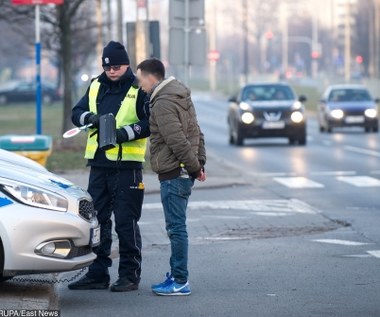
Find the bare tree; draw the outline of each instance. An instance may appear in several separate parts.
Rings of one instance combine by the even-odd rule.
[[[59,72],[57,79],[57,87],[61,87],[61,78],[63,89],[63,100],[64,114],[61,129],[64,132],[72,126],[70,117],[73,103],[73,98],[75,78],[82,65],[86,63],[92,52],[96,42],[96,24],[93,18],[93,13],[94,9],[90,1],[80,0],[73,0],[69,1],[65,1],[63,5],[53,6],[42,6],[41,11],[41,18],[43,30],[42,35],[43,48],[52,52]],[[4,0],[0,0],[0,20],[5,21],[7,26],[11,28],[15,34],[19,34],[26,46],[33,44],[33,29],[24,26],[29,25],[33,25],[34,17],[34,8],[30,6],[12,6],[9,1]],[[8,41],[12,43],[17,43],[17,39],[8,37]]]

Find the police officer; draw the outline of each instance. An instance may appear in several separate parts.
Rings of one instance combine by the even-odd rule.
[[[112,41],[103,49],[102,62],[104,72],[93,80],[86,93],[72,110],[72,122],[77,126],[93,124],[88,134],[85,156],[91,169],[90,173],[88,191],[93,199],[101,231],[101,244],[93,249],[98,258],[90,266],[87,274],[79,280],[69,285],[69,289],[75,290],[94,289],[108,289],[110,282],[110,278],[108,269],[113,264],[110,257],[112,240],[112,225],[111,216],[113,211],[115,222],[115,228],[118,235],[120,259],[118,272],[119,276],[118,280],[111,285],[111,291],[117,292],[137,290],[140,281],[141,267],[141,237],[138,224],[141,214],[144,192],[144,186],[142,178],[142,164],[144,160],[146,148],[146,139],[149,135],[149,107],[145,93],[139,89],[135,76],[129,66],[129,57],[123,45],[117,42]],[[115,116],[117,128],[116,132],[118,146],[108,150],[103,150],[98,147],[97,134],[100,115],[111,113]]]

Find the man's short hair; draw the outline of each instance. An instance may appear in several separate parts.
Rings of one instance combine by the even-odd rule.
[[[161,80],[165,78],[165,68],[163,64],[159,59],[155,58],[149,58],[140,63],[137,67],[142,72],[153,75],[154,76],[159,80]]]

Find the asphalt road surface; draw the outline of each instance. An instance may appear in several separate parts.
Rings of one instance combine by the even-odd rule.
[[[380,134],[366,134],[360,129],[340,130],[333,134],[320,134],[315,119],[308,118],[308,146],[289,146],[286,139],[262,139],[247,141],[244,147],[229,146],[226,119],[227,102],[204,95],[195,95],[200,124],[205,134],[208,152],[213,159],[210,168],[210,178],[214,173],[245,180],[247,185],[205,190],[195,190],[191,198],[188,215],[190,239],[190,281],[193,293],[190,297],[161,298],[150,293],[150,285],[162,279],[168,268],[169,249],[158,194],[147,195],[141,224],[144,246],[143,276],[139,292],[115,294],[108,291],[70,291],[63,285],[58,288],[62,316],[282,316],[345,316],[380,316]],[[111,271],[113,280],[117,278],[117,258]]]

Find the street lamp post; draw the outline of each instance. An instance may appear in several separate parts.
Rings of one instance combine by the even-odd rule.
[[[190,34],[191,30],[190,27],[189,10],[190,12],[189,1],[191,0],[185,0],[184,6],[185,10],[185,14],[184,15],[185,19],[184,22],[184,67],[185,65],[184,74],[184,82],[187,86],[189,83],[190,63],[190,55],[189,48],[190,42],[189,44],[190,38]]]
[[[344,54],[344,68],[345,80],[346,82],[350,81],[351,75],[351,7],[350,0],[347,0],[346,3],[345,23],[344,40],[344,49],[345,47]]]
[[[35,7],[35,33],[36,41],[35,45],[36,57],[36,134],[42,134],[42,95],[41,72],[41,52],[40,29],[40,5],[37,4]]]
[[[312,50],[311,54],[315,53],[313,52],[318,52],[318,57],[320,54],[320,47],[318,41],[319,41],[318,36],[318,18],[314,13],[312,20],[312,46],[311,50]],[[317,77],[318,71],[318,59],[316,58],[312,58],[312,77],[315,78]]]
[[[249,34],[248,19],[248,1],[246,0],[242,0],[243,20],[242,29],[243,27],[243,66],[244,84],[248,83],[249,77],[249,50],[248,43],[249,39],[248,38]]]
[[[284,74],[286,74],[288,67],[288,43],[289,39],[288,30],[288,7],[286,2],[283,2],[282,8],[283,12],[282,11],[283,24],[282,29],[283,27],[282,42],[282,65]]]

